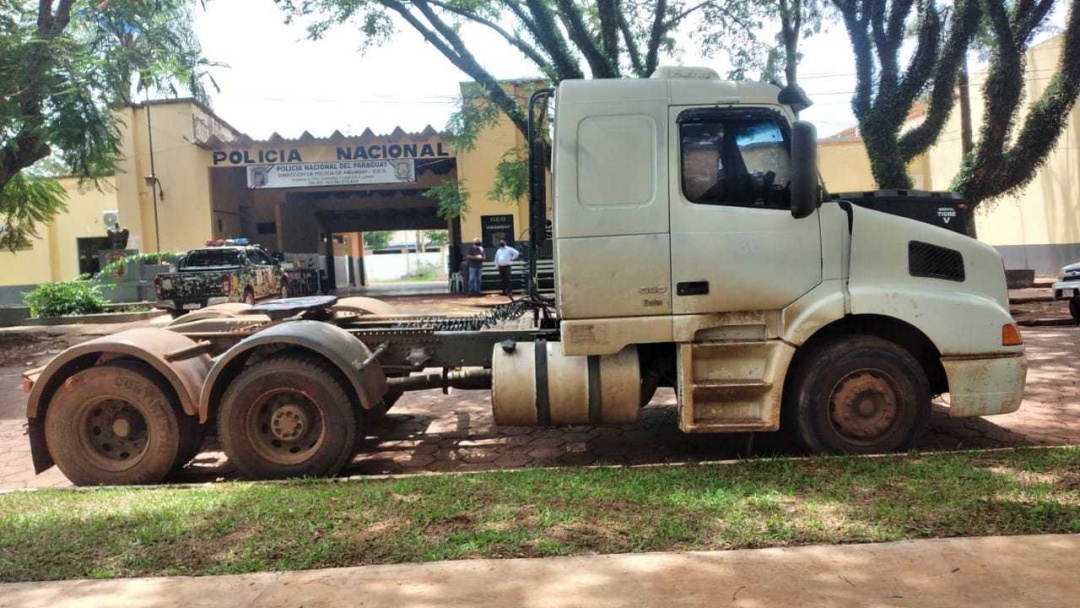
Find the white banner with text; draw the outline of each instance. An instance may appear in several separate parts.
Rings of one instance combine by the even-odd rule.
[[[297,163],[247,166],[247,188],[254,189],[297,188],[329,186],[389,184],[416,182],[414,159],[379,160]]]

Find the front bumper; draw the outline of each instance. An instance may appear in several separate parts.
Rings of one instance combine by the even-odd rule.
[[[1023,396],[1027,367],[1025,357],[1021,354],[988,358],[961,357],[942,359],[950,390],[949,416],[954,418],[984,416],[1012,413],[1019,409]]]
[[[1080,279],[1071,279],[1053,284],[1052,289],[1055,299],[1066,299],[1072,297],[1080,296]]]

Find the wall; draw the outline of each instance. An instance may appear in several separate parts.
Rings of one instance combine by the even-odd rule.
[[[481,132],[474,150],[457,152],[457,169],[459,179],[470,194],[469,203],[470,210],[461,220],[461,241],[468,244],[473,238],[481,237],[481,216],[514,214],[515,238],[527,239],[528,219],[528,199],[524,197],[515,204],[509,204],[489,198],[488,193],[495,183],[496,169],[504,154],[512,149],[525,146],[525,138],[505,114],[500,114],[499,122]],[[507,82],[508,91],[526,106],[528,99],[528,86],[533,82]],[[464,95],[472,85],[472,83],[462,83],[461,88]]]
[[[18,286],[19,290],[7,291],[26,291],[32,286],[44,282],[73,279],[79,275],[77,237],[103,237],[108,235],[101,219],[104,211],[117,209],[117,193],[111,179],[99,181],[100,190],[92,184],[79,185],[79,180],[74,178],[60,178],[60,182],[68,193],[67,211],[58,215],[54,222],[46,226],[38,226],[39,238],[33,239],[31,249],[14,252],[0,249],[0,286]]]
[[[846,138],[837,140],[823,140],[819,142],[818,157],[819,169],[826,188],[830,192],[857,192],[875,190],[877,186],[872,174],[869,158],[863,142],[860,138]],[[913,182],[913,188],[917,190],[933,190],[940,189],[933,185],[929,178],[930,161],[925,154],[912,160],[908,165],[908,172]]]
[[[195,133],[195,105],[188,101],[154,102],[120,110],[120,116],[125,125],[121,147],[123,159],[119,165],[117,183],[121,221],[131,232],[129,246],[143,252],[164,251],[180,251],[201,246],[213,235],[209,197],[209,175],[210,153],[192,144]],[[147,115],[148,108],[153,129],[154,168],[164,196],[158,198],[155,223],[155,207],[153,193],[143,177],[151,175]],[[161,238],[160,248],[157,242],[158,231]]]

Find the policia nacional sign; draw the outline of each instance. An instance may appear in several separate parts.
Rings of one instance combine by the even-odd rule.
[[[379,144],[348,146],[338,146],[334,149],[334,158],[327,158],[326,147],[307,149],[298,147],[285,149],[253,149],[217,150],[212,153],[212,166],[238,166],[289,163],[347,161],[447,158],[451,156],[444,148],[443,142],[431,142],[427,143]]]

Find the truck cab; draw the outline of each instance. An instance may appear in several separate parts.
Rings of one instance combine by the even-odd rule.
[[[798,121],[781,88],[762,83],[724,82],[708,69],[662,69],[652,79],[565,81],[554,92],[554,134],[551,145],[552,220],[561,339],[552,357],[615,358],[636,350],[645,398],[658,385],[676,386],[683,432],[774,431],[785,425],[811,450],[842,452],[886,451],[911,446],[926,425],[932,396],[949,392],[949,414],[956,417],[1010,413],[1020,406],[1026,369],[1019,330],[1010,318],[1002,259],[990,246],[953,232],[825,197],[816,177],[813,128]]]

